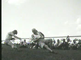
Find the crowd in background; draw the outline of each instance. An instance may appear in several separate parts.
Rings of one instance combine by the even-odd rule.
[[[81,48],[81,41],[80,43],[81,40],[75,39],[71,41],[71,40],[62,39],[62,43],[61,40],[57,39],[57,44],[55,40],[54,41],[53,45],[52,43],[52,48],[57,49],[77,49]]]
[[[52,39],[48,39],[46,43],[50,48],[55,49],[81,49],[81,40],[80,39],[76,39],[70,40],[70,38],[71,37],[67,36],[66,39],[58,39],[56,40]],[[35,43],[27,43],[25,39],[24,41],[20,42],[20,46],[23,47],[27,47],[32,46],[29,48],[41,48]],[[49,41],[48,42],[48,40],[49,40]]]

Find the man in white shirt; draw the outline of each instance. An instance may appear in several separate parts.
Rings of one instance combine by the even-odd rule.
[[[12,47],[13,48],[17,48],[17,47],[13,42],[12,44],[11,40],[15,40],[15,38],[20,39],[20,40],[22,39],[16,36],[18,32],[16,31],[18,30],[14,30],[8,33],[4,43]],[[13,39],[13,37],[14,37],[14,38]]]
[[[40,33],[42,32],[38,32],[36,29],[32,29],[33,34],[32,35],[32,41],[35,42],[42,48],[44,47],[45,48],[52,53],[57,53],[55,52],[51,49],[45,44],[44,35]]]

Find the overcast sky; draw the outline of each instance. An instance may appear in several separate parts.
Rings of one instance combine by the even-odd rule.
[[[32,32],[31,30],[32,28],[36,28],[37,30],[42,32],[44,33],[46,37],[51,36],[61,36],[66,35],[64,36],[71,35],[81,35],[81,0],[2,0],[2,39],[6,39],[5,38],[8,32],[13,31],[14,29],[18,30],[18,34],[17,36],[24,38],[32,37],[31,36]]]

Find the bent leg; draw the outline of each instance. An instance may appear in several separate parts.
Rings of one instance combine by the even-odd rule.
[[[52,52],[52,49],[47,46],[44,42],[39,42],[39,46],[42,48],[45,47],[48,51]]]
[[[49,51],[52,52],[53,50],[46,45],[43,46]]]
[[[16,44],[15,44],[10,41],[9,41],[8,45],[9,45],[13,48],[17,48]]]

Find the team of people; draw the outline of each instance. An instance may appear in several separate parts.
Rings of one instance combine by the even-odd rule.
[[[52,50],[49,46],[45,44],[46,40],[43,38],[45,37],[43,33],[38,31],[34,28],[32,30],[33,35],[32,33],[31,38],[32,43],[36,43],[33,45],[37,45],[38,47],[47,49],[49,52],[57,54],[57,53]],[[13,48],[17,48],[17,46],[13,43],[10,41],[13,40],[17,39],[21,40],[21,38],[16,36],[18,33],[18,31],[16,30],[13,31],[8,33],[6,39],[5,40],[5,44],[11,46]]]

